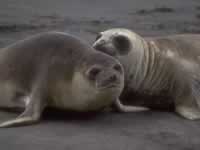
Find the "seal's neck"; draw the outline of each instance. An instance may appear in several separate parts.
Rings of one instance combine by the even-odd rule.
[[[128,69],[126,71],[128,76],[125,78],[127,78],[126,82],[132,82],[131,84],[129,83],[125,84],[127,85],[131,85],[134,90],[147,92],[149,94],[154,94],[155,91],[158,92],[169,89],[168,88],[168,82],[171,74],[167,75],[168,74],[166,66],[167,66],[166,62],[162,57],[159,49],[153,41],[144,41],[146,40],[138,36],[137,41],[133,42],[136,43],[133,48],[133,51],[131,52],[129,60],[131,60],[131,65],[129,62],[129,67],[125,67]]]
[[[128,39],[132,39],[131,43],[133,43],[131,52],[123,59],[124,68],[126,73],[125,76],[125,82],[128,83],[124,85],[130,85],[133,86],[129,88],[133,88],[136,90],[140,89],[144,79],[147,73],[148,68],[147,70],[148,65],[147,64],[149,60],[149,56],[148,45],[146,41],[139,36],[138,35],[134,35],[134,37]],[[131,85],[130,83],[131,81]]]
[[[133,49],[131,53],[132,65],[131,64],[129,69],[128,69],[130,73],[127,74],[131,75],[127,78],[134,83],[130,84],[133,85],[136,90],[137,90],[141,89],[144,83],[144,81],[147,75],[149,64],[148,66],[149,58],[149,57],[154,56],[154,53],[150,53],[149,49],[148,44],[143,38],[139,37],[137,37],[133,43]]]

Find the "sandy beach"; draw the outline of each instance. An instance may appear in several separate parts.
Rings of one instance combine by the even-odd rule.
[[[143,36],[156,36],[183,33],[200,33],[200,0],[167,0],[165,1],[159,0],[72,0],[5,0],[0,2],[0,48],[37,33],[54,30],[68,32],[77,36],[91,44],[94,40],[97,32],[107,29],[117,27],[129,28]],[[171,112],[165,112],[151,111],[147,112],[130,114],[108,113],[103,113],[93,117],[86,115],[68,114],[56,112],[48,114],[41,123],[33,126],[7,129],[0,129],[0,149],[9,150],[48,150],[76,150],[80,149],[87,150],[178,150],[200,150],[200,121],[189,121],[182,118]],[[0,115],[0,121],[17,116],[14,114],[1,112]]]

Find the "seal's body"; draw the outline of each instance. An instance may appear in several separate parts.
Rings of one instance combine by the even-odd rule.
[[[0,50],[0,92],[1,98],[0,103],[0,107],[5,108],[25,108],[25,110],[18,118],[1,124],[0,127],[5,127],[18,125],[29,124],[39,121],[42,112],[45,107],[54,107],[66,110],[70,110],[82,112],[85,111],[96,111],[108,106],[118,98],[123,88],[124,78],[123,69],[120,63],[115,59],[105,54],[96,51],[91,47],[71,35],[59,32],[49,32],[36,35]]]
[[[178,35],[153,38],[143,38],[131,31],[126,29],[112,29],[100,33],[93,46],[98,50],[106,53],[118,59],[123,65],[125,73],[125,87],[120,97],[122,102],[134,103],[135,100],[137,104],[153,108],[168,108],[174,105],[176,112],[188,119],[200,119],[200,47],[200,35],[189,34],[187,35]]]

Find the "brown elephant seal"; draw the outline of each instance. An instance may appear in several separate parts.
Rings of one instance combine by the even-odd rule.
[[[121,28],[112,29],[99,33],[93,45],[94,48],[110,55],[118,59],[124,67],[125,77],[125,87],[119,99],[124,103],[129,101],[129,104],[135,102],[139,105],[145,106],[149,108],[158,108],[173,107],[177,113],[186,118],[191,120],[200,119],[200,35],[196,34],[174,35],[163,37],[147,38],[143,38],[130,30]]]
[[[0,93],[1,97],[0,104],[0,108],[25,108],[25,110],[18,118],[0,124],[0,127],[18,126],[20,125],[31,124],[39,121],[43,110],[47,107],[53,107],[61,109],[83,112],[86,111],[98,111],[110,105],[113,101],[117,100],[123,88],[124,78],[123,68],[119,62],[119,61],[105,54],[96,51],[91,47],[75,37],[71,36],[71,35],[59,32],[48,32],[33,36],[29,38],[2,49],[0,52]]]

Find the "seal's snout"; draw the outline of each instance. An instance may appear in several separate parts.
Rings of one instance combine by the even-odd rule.
[[[101,51],[105,51],[106,47],[105,49],[105,41],[104,43],[100,42],[96,42],[93,44],[93,48],[95,48],[97,50]]]
[[[101,43],[96,41],[93,45],[93,48],[97,49],[101,48],[103,44],[104,44],[106,43]]]
[[[106,40],[100,40],[96,41],[93,45],[93,48],[97,50],[98,51],[100,51],[112,56],[115,56],[117,53],[115,48],[113,44],[113,43],[105,41]]]
[[[105,72],[106,72],[107,69],[111,71],[108,72],[113,72],[113,73],[109,78],[108,80],[110,81],[114,81],[117,80],[117,74],[123,74],[123,70],[121,65],[120,64],[116,64],[111,67],[113,68],[102,68],[104,67],[94,65],[88,72],[88,75],[89,79],[94,80],[96,80],[97,77],[100,73]],[[110,74],[112,73],[107,73]]]
[[[118,81],[118,76],[117,75],[113,73],[114,74],[111,74],[108,76],[103,80],[101,82],[99,85],[99,87],[104,88],[104,87],[108,88],[115,87],[117,85]]]

